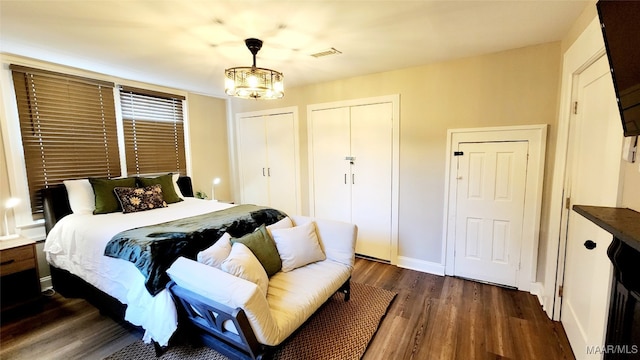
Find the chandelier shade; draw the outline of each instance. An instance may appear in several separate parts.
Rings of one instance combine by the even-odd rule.
[[[277,71],[256,66],[256,55],[262,46],[262,40],[252,38],[244,40],[246,45],[253,55],[253,65],[250,67],[236,67],[225,69],[225,93],[228,95],[248,99],[278,99],[284,96],[283,74]]]

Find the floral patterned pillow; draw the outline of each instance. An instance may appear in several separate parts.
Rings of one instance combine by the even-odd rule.
[[[163,199],[162,189],[161,185],[154,185],[142,188],[122,187],[115,187],[114,191],[120,203],[124,213],[129,213],[150,210],[157,208],[168,207],[167,203]]]

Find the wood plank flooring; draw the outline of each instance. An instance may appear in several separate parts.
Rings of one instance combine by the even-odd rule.
[[[353,274],[353,281],[384,288],[398,293],[363,359],[574,359],[561,323],[550,321],[543,312],[536,298],[530,294],[456,278],[435,276],[358,258]],[[56,295],[46,299],[42,311],[16,319],[0,319],[0,359],[101,359],[141,337],[141,332],[128,326],[123,326],[99,313],[94,307],[80,299],[68,299]]]

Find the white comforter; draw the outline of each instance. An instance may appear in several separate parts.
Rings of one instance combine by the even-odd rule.
[[[44,249],[48,262],[57,268],[64,269],[80,277],[97,288],[114,297],[127,306],[125,320],[146,330],[143,339],[146,343],[154,340],[164,347],[177,327],[177,315],[175,306],[167,290],[163,290],[155,296],[151,296],[144,286],[144,277],[132,262],[104,256],[105,246],[114,235],[127,229],[160,223],[190,216],[198,215],[231,207],[231,205],[214,201],[186,198],[181,202],[175,203],[163,208],[129,214],[115,213],[99,215],[83,214],[71,214],[61,219],[51,230],[47,237]]]

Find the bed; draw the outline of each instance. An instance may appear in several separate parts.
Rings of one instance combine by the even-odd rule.
[[[97,215],[72,212],[66,187],[59,186],[46,189],[42,192],[47,235],[44,250],[51,269],[53,287],[65,297],[84,297],[105,313],[144,329],[143,341],[148,342],[152,341],[161,346],[166,346],[177,328],[177,311],[171,296],[165,288],[158,288],[155,293],[149,289],[147,276],[130,260],[105,256],[105,249],[116,236],[128,231],[150,225],[179,221],[182,219],[226,212],[237,205],[193,198],[190,177],[181,177],[176,180],[176,185],[180,188],[182,201],[170,204],[168,207],[126,214],[119,212]]]

